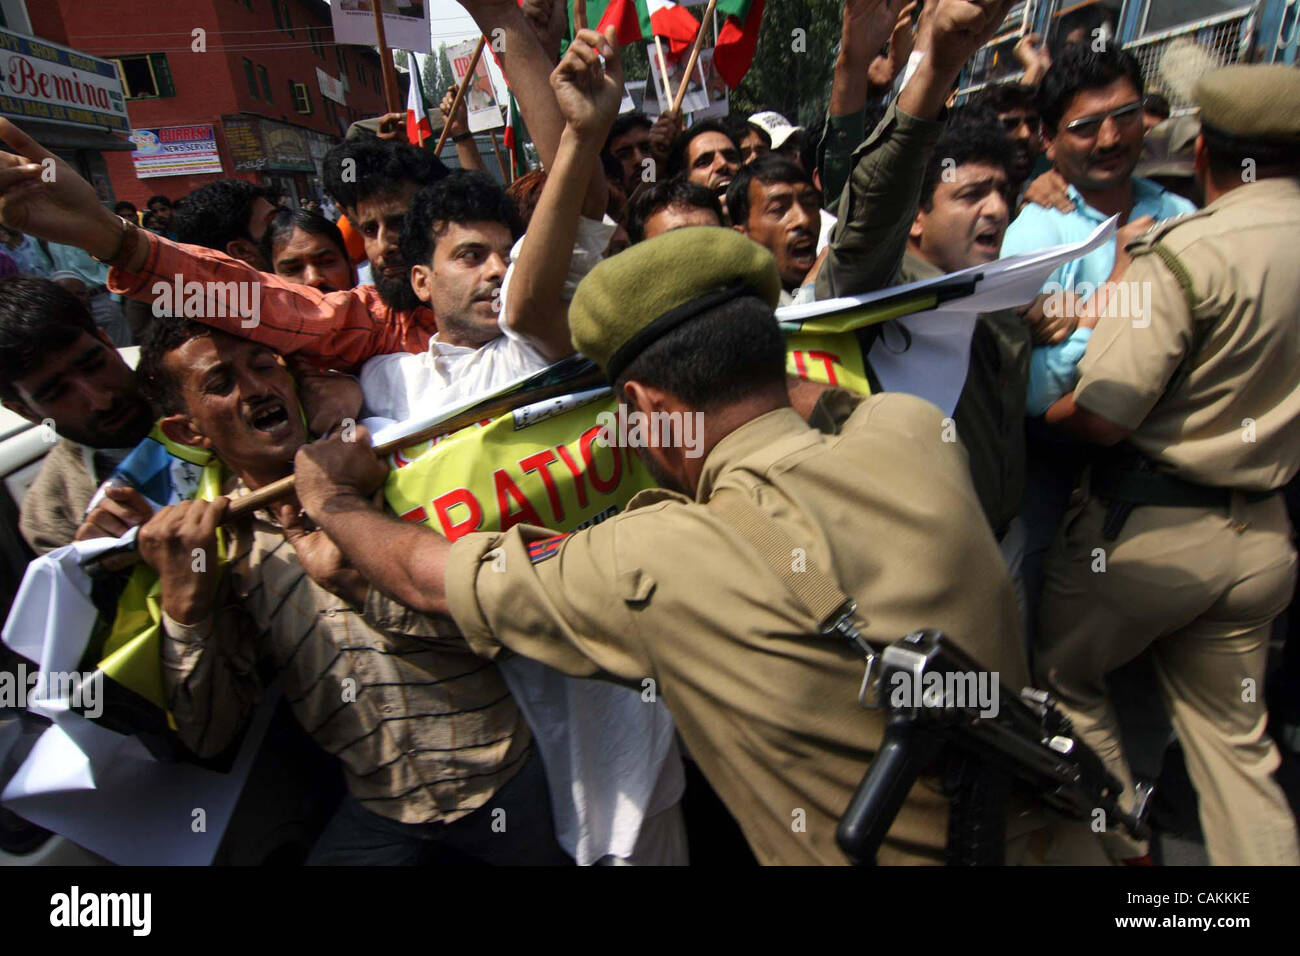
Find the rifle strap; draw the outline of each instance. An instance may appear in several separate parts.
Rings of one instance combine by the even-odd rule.
[[[825,634],[840,633],[854,641],[861,650],[869,650],[862,638],[851,636],[842,629],[845,622],[856,632],[857,627],[865,626],[866,621],[856,614],[857,606],[832,577],[806,557],[806,549],[800,549],[786,531],[749,501],[742,492],[723,488],[706,503],[711,510],[748,543],[770,569],[818,622],[819,631]],[[795,560],[802,554],[802,560]]]

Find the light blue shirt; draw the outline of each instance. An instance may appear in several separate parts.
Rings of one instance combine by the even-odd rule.
[[[52,271],[70,271],[80,276],[90,292],[106,285],[109,269],[107,265],[96,260],[86,251],[78,247],[50,242],[48,246],[53,267]]]
[[[1075,387],[1079,376],[1077,365],[1084,355],[1093,330],[1085,327],[1076,329],[1067,339],[1057,345],[1035,348],[1031,356],[1026,407],[1026,414],[1036,417],[1045,414],[1052,404]]]
[[[31,235],[24,235],[22,242],[15,248],[11,249],[6,246],[0,246],[6,252],[13,258],[21,273],[45,277],[54,269],[50,259]]]
[[[1066,191],[1075,205],[1074,212],[1066,213],[1032,204],[1028,205],[1008,228],[1001,251],[1003,257],[1045,249],[1053,246],[1083,241],[1108,217],[1088,205],[1075,187],[1071,184]],[[1087,338],[1072,338],[1056,345],[1036,347],[1032,352],[1027,412],[1032,415],[1041,414],[1077,384],[1077,369],[1070,371],[1082,357]],[[1062,265],[1052,273],[1043,289],[1077,291],[1087,300],[1099,285],[1109,278],[1115,264],[1116,245],[1113,239],[1092,252]],[[1197,207],[1188,200],[1164,189],[1151,180],[1133,177],[1134,206],[1129,220],[1149,216],[1160,221],[1194,212]]]

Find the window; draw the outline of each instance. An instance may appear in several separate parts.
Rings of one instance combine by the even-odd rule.
[[[309,36],[313,49],[319,58],[323,60],[325,59],[324,45],[322,39],[323,30],[318,27],[310,27],[308,30]]]
[[[257,80],[252,62],[245,57],[242,62],[251,97],[254,99],[259,99]]]
[[[346,80],[346,61],[342,45],[335,45],[336,57],[341,78]]]
[[[322,96],[323,110],[327,124],[332,129],[337,126],[337,119],[333,101],[329,99],[330,98]]]
[[[1250,5],[1242,0],[1175,0],[1148,0],[1147,9],[1142,31],[1143,36],[1171,29],[1203,19],[1240,10],[1243,14]]]
[[[269,103],[273,102],[267,69],[263,65],[258,65],[257,69],[260,80],[264,98]]]
[[[284,23],[281,15],[280,0],[271,0],[271,5],[276,26],[279,30],[284,30]]]
[[[310,92],[305,84],[295,82],[290,79],[290,88],[295,110],[299,114],[311,115],[313,112],[313,107],[310,95]]]
[[[165,54],[157,53],[122,57],[115,60],[127,99],[135,99],[168,97],[176,95]]]
[[[365,74],[364,63],[359,57],[356,64],[356,71],[358,82],[363,85],[365,84]]]
[[[294,31],[290,11],[287,3],[283,3],[283,13],[285,28],[290,37],[294,37]]]

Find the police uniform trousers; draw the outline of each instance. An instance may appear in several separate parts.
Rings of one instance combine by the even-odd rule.
[[[1094,749],[1124,786],[1131,802],[1132,780],[1123,754],[1114,711],[1106,696],[1105,675],[1151,647],[1161,695],[1185,754],[1188,771],[1199,797],[1199,812],[1209,858],[1214,865],[1300,864],[1295,821],[1282,790],[1272,778],[1281,758],[1266,730],[1267,712],[1262,692],[1271,622],[1288,604],[1297,574],[1291,526],[1280,494],[1252,502],[1236,491],[1224,508],[1144,506],[1134,508],[1114,541],[1103,540],[1107,503],[1089,496],[1068,513],[1048,556],[1034,668],[1039,682],[1057,696],[1085,742]],[[1146,849],[1106,822],[1106,840],[1109,851],[1123,858],[1141,855]]]

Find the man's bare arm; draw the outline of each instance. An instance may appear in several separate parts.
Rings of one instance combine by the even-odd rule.
[[[80,247],[98,258],[110,260],[124,252],[109,274],[110,290],[151,302],[158,281],[172,291],[177,278],[213,283],[225,290],[236,290],[241,309],[250,296],[258,311],[253,317],[237,314],[227,293],[224,308],[197,316],[209,325],[265,344],[285,354],[300,352],[319,366],[349,369],[375,354],[424,350],[430,333],[418,327],[412,313],[398,313],[370,303],[359,289],[327,294],[256,269],[221,252],[179,244],[128,225],[102,206],[92,186],[65,162],[47,151],[16,126],[0,117],[0,137],[14,152],[0,152],[0,222],[45,240]],[[182,304],[172,301],[174,311]]]
[[[601,194],[606,192],[603,176],[597,176],[599,153],[618,110],[623,88],[622,73],[611,28],[609,37],[601,37],[592,30],[579,33],[550,79],[567,122],[555,163],[547,179],[510,284],[505,320],[512,330],[529,340],[548,360],[555,361],[572,353],[566,306],[561,297],[578,231],[578,210],[593,180],[598,180]]]
[[[553,66],[515,0],[463,0],[462,5],[472,17],[497,54],[510,87],[514,94],[544,167],[549,169],[555,160],[564,126],[564,120],[550,88],[548,79]]]
[[[444,96],[439,106],[445,125],[449,127],[448,134],[454,142],[458,160],[462,169],[469,170],[486,171],[486,167],[468,126],[466,98],[462,98],[461,103],[453,117],[451,108],[455,100],[456,87],[451,87]]]

